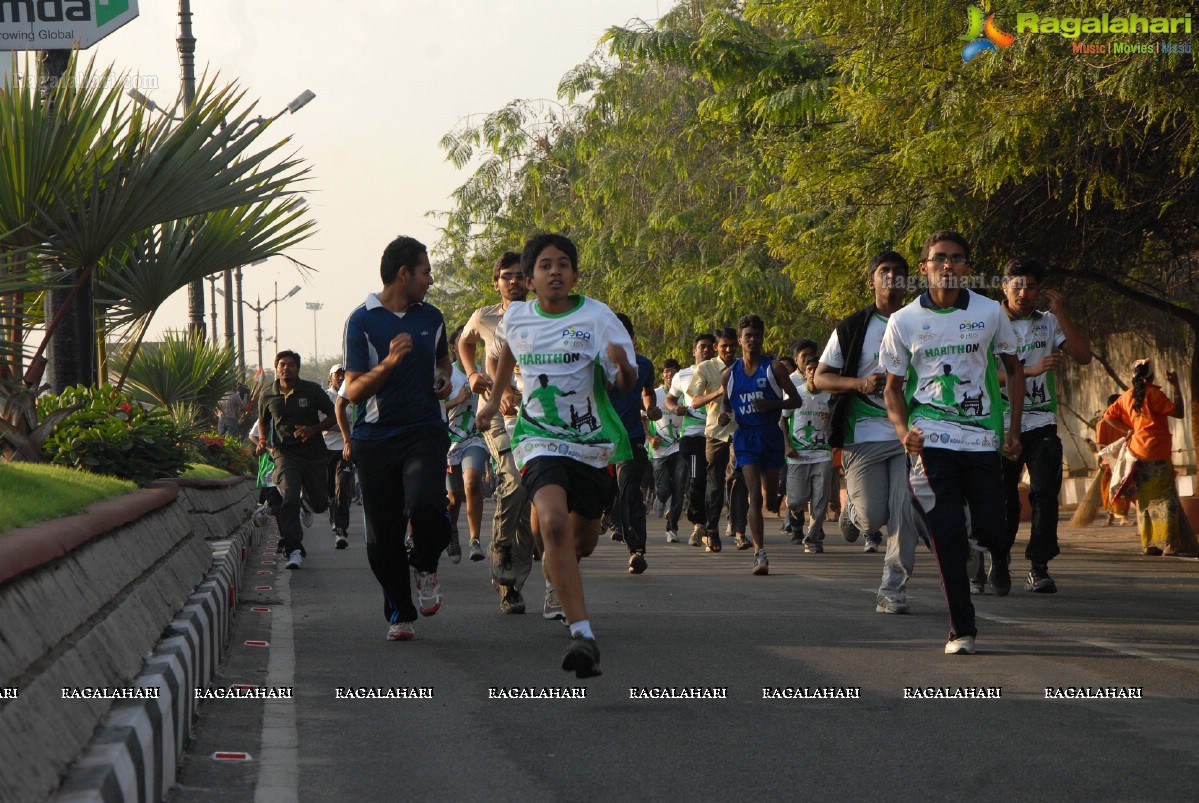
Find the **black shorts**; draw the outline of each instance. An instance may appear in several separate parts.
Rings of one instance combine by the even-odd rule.
[[[544,456],[534,458],[527,462],[521,472],[523,485],[531,501],[539,488],[550,485],[558,485],[566,491],[568,510],[586,519],[600,519],[610,500],[612,477],[609,469],[592,467],[573,459],[565,457]]]

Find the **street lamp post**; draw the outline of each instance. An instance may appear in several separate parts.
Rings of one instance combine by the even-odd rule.
[[[317,312],[325,306],[320,302],[306,302],[306,308],[313,312],[314,320],[314,329],[313,333],[314,341],[314,351],[313,360],[314,366],[319,360],[319,356],[317,332]]]
[[[263,347],[262,313],[273,305],[294,295],[301,290],[301,286],[295,286],[282,298],[278,297],[277,282],[275,282],[275,297],[264,303],[253,304],[246,300],[239,299],[244,306],[254,311],[256,315],[256,334],[259,368],[265,371]],[[277,331],[277,316],[278,308],[276,305],[276,333]],[[217,294],[223,294],[223,290],[217,289]],[[244,366],[244,350],[241,359]],[[277,344],[277,333],[273,339]]]
[[[216,287],[215,285],[216,275],[214,274],[207,277],[209,279],[211,294],[211,302],[210,306],[211,310],[211,339],[214,344],[217,342],[218,322],[216,296]]]

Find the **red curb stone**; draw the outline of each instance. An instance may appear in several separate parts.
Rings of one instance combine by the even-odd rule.
[[[0,536],[0,584],[63,557],[89,540],[113,531],[173,502],[178,494],[178,485],[158,479],[148,488],[94,503],[81,513],[13,530]]]

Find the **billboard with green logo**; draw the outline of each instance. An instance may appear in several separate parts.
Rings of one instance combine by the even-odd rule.
[[[0,50],[31,50],[70,49],[76,45],[87,48],[138,16],[137,0],[0,0]]]

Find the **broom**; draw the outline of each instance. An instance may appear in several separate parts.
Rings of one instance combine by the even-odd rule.
[[[1101,462],[1100,469],[1092,480],[1083,498],[1078,505],[1068,524],[1069,527],[1087,527],[1093,522],[1102,503],[1102,479],[1106,468]]]

